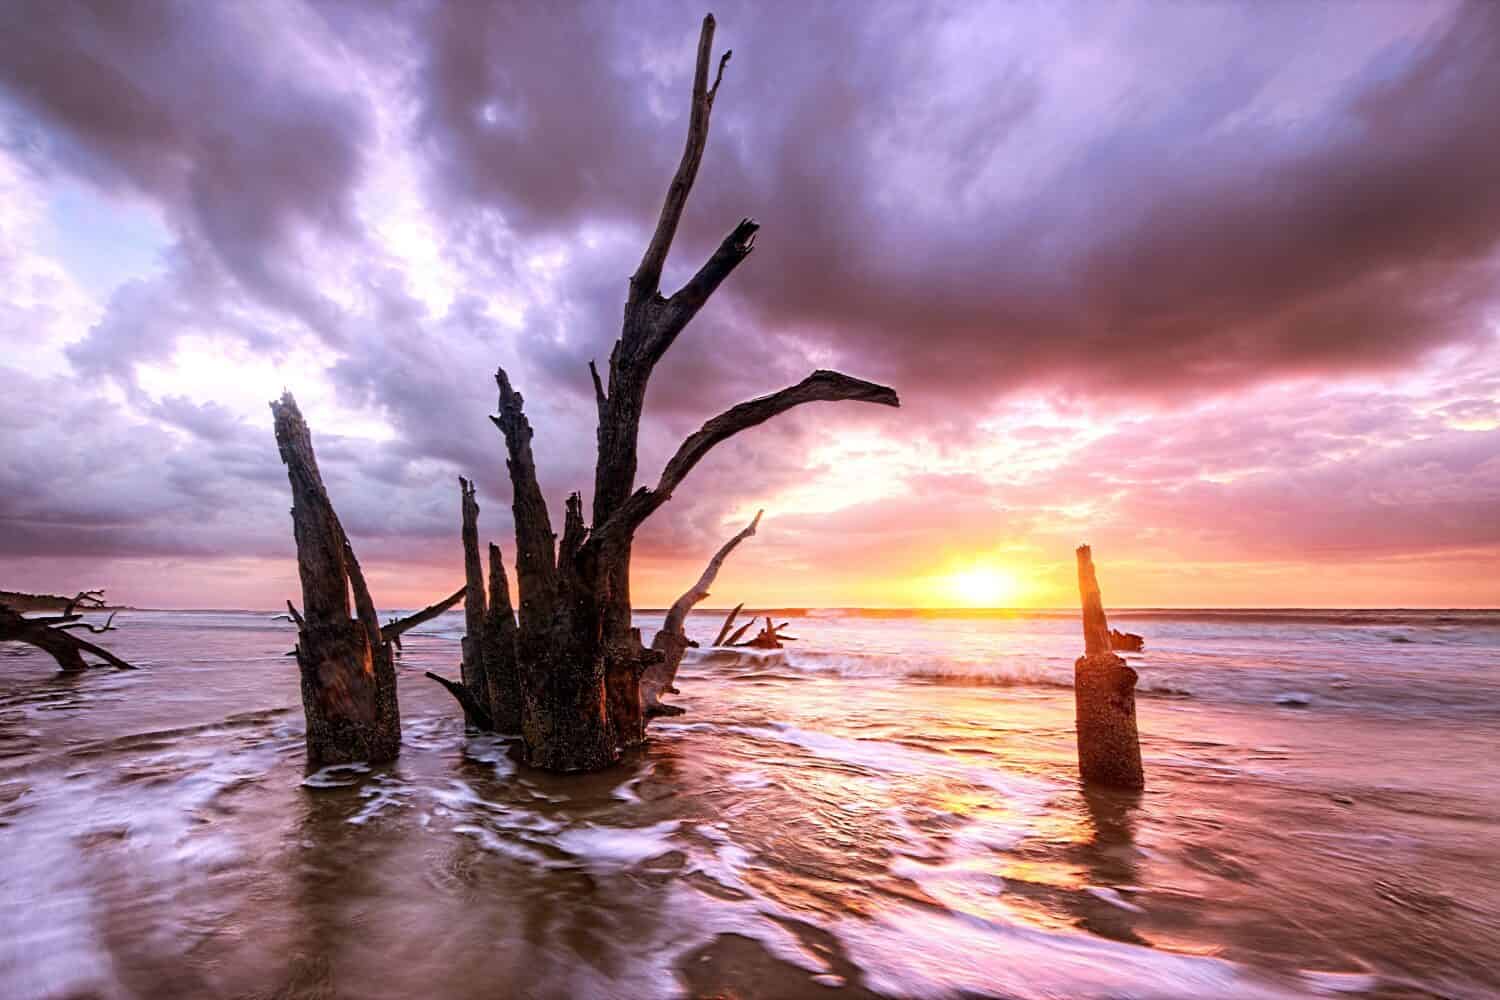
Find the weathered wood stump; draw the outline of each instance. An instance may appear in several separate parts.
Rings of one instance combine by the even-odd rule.
[[[357,561],[321,479],[308,428],[290,392],[271,404],[278,446],[293,493],[292,517],[304,611],[294,614],[299,631],[296,651],[306,723],[306,747],[309,764],[388,761],[398,756],[401,732],[391,645],[384,640],[374,606]],[[356,617],[351,618],[350,588],[354,591]]]
[[[462,591],[407,618],[381,626],[362,572],[322,481],[307,426],[290,392],[271,403],[279,452],[287,470],[293,497],[292,515],[303,601],[303,613],[288,602],[288,609],[300,632],[295,652],[300,672],[309,764],[392,761],[399,752],[401,733],[392,645],[402,633],[454,605],[463,595]],[[352,589],[355,617],[349,606]]]
[[[1110,634],[1089,546],[1083,545],[1076,551],[1086,653],[1075,662],[1075,695],[1077,746],[1080,772],[1084,783],[1127,789],[1143,789],[1144,777],[1137,729],[1134,692],[1138,674],[1111,650]]]

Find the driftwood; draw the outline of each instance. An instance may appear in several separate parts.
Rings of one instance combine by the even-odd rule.
[[[732,627],[739,613],[744,607],[743,602],[734,607],[728,614],[717,636],[712,645],[716,646],[720,646],[724,645]]]
[[[415,627],[437,617],[465,599],[466,592],[463,587],[449,596],[403,619],[393,620],[380,628],[382,638],[399,646],[400,636]]]
[[[1111,650],[1110,634],[1089,546],[1083,545],[1076,552],[1086,653],[1075,662],[1075,696],[1077,741],[1080,772],[1084,783],[1136,790],[1145,786],[1136,720],[1134,692],[1138,674]]]
[[[407,629],[440,613],[430,608],[382,628],[357,559],[328,496],[318,468],[308,428],[290,392],[271,403],[279,452],[287,470],[293,497],[292,515],[303,601],[302,613],[288,601],[288,611],[298,628],[297,658],[306,724],[306,745],[309,764],[391,761],[399,751],[401,730],[391,641]],[[351,619],[350,592],[355,602]]]
[[[686,650],[699,644],[687,638],[685,630],[686,619],[692,608],[709,596],[709,590],[728,555],[744,540],[755,535],[763,510],[758,512],[748,526],[725,543],[710,560],[697,582],[675,602],[666,614],[662,627],[653,639],[652,648],[663,654],[663,660],[646,668],[640,679],[640,697],[647,718],[663,715],[678,715],[684,713],[682,708],[661,702],[660,697],[663,692],[676,693],[675,678]]]
[[[474,484],[460,476],[463,545],[466,582],[464,590],[466,633],[462,641],[461,683],[455,683],[429,671],[426,675],[442,684],[461,703],[468,724],[482,729],[514,732],[519,728],[520,699],[515,650],[516,626],[502,557],[497,545],[489,545],[490,577],[488,595],[480,558],[478,538],[478,507]]]
[[[696,464],[717,444],[796,406],[816,401],[858,401],[898,407],[895,390],[831,371],[817,371],[793,387],[735,406],[708,421],[679,447],[653,488],[636,488],[639,432],[649,381],[658,362],[714,292],[753,250],[758,224],[747,218],[738,223],[685,285],[668,297],[660,291],[661,276],[705,149],[712,107],[730,55],[726,51],[710,84],[715,23],[711,15],[703,20],[694,75],[687,141],[648,247],[630,281],[621,334],[610,355],[607,378],[590,362],[598,425],[591,527],[585,523],[581,496],[568,498],[561,540],[556,536],[540,489],[523,400],[503,369],[496,372],[499,402],[493,421],[504,436],[513,495],[519,605],[515,649],[525,758],[531,765],[559,771],[592,770],[608,766],[646,736],[641,680],[646,671],[666,661],[663,651],[644,648],[631,622],[630,557],[636,529],[669,498]]]
[[[101,626],[83,621],[79,608],[96,609],[104,607],[101,590],[81,591],[72,598],[36,597],[32,595],[15,595],[19,597],[30,597],[54,607],[53,601],[62,600],[61,614],[27,618],[19,608],[0,602],[0,641],[15,641],[35,646],[52,656],[62,671],[71,672],[85,670],[90,664],[82,657],[85,652],[117,669],[137,669],[104,648],[77,636],[73,630],[80,629],[96,634],[117,630],[113,625],[115,614],[111,613]]]
[[[774,624],[769,616],[765,617],[765,626],[751,639],[741,642],[741,638],[756,624],[753,619],[741,625],[731,633],[730,630],[743,606],[741,603],[729,612],[713,645],[719,648],[744,648],[777,649],[783,648],[783,643],[789,641],[797,641],[797,637],[788,635],[781,631],[789,627],[790,622]]]

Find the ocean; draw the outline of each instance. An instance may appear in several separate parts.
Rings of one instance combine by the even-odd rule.
[[[1070,682],[1082,641],[1077,611],[972,614],[818,610],[775,613],[800,640],[779,652],[689,650],[673,700],[688,713],[652,724],[650,745],[605,774],[555,777],[518,767],[505,737],[465,733],[457,707],[422,671],[457,677],[462,614],[450,612],[407,636],[398,668],[405,742],[392,766],[306,769],[292,627],[261,612],[122,612],[105,642],[144,670],[60,676],[49,659],[25,647],[0,647],[0,993],[7,998],[260,997],[998,997],[1015,998],[1496,997],[1500,980],[1500,613],[1480,611],[1112,611],[1111,625],[1144,635],[1138,706],[1148,787],[1140,797],[1082,790],[1076,780]],[[688,634],[707,643],[723,613],[693,614]],[[636,615],[648,641],[661,612]]]

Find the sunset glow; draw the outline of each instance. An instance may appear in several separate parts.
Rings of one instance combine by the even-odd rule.
[[[995,608],[1014,606],[1020,593],[1020,585],[1012,572],[996,566],[978,565],[952,574],[943,580],[940,592],[952,607]]]
[[[819,405],[743,433],[706,458],[636,538],[633,596],[642,606],[672,603],[723,539],[764,508],[765,524],[716,584],[716,599],[785,606],[1069,604],[1072,546],[1096,543],[1119,605],[1485,606],[1500,603],[1500,331],[1493,280],[1500,210],[1500,154],[1487,113],[1500,76],[1486,48],[1494,6],[1433,3],[1267,12],[1210,5],[1129,8],[1079,22],[1046,6],[910,6],[888,18],[823,14],[802,25],[735,6],[715,13],[736,47],[695,198],[667,263],[666,286],[679,287],[742,214],[761,222],[759,247],[683,333],[650,386],[636,484],[651,485],[679,442],[714,414],[827,366],[893,386],[901,410]],[[299,587],[267,401],[291,389],[308,415],[329,489],[386,604],[421,605],[459,579],[457,475],[477,480],[482,534],[515,558],[504,449],[492,424],[495,367],[503,365],[529,404],[540,484],[554,512],[575,489],[591,502],[596,425],[589,361],[605,364],[620,326],[620,291],[651,232],[684,112],[666,96],[690,79],[692,45],[630,50],[641,28],[620,11],[601,22],[497,15],[506,5],[434,5],[422,17],[377,5],[264,20],[238,5],[189,5],[150,31],[61,3],[4,34],[0,108],[19,131],[0,147],[0,302],[7,303],[0,583],[63,591],[83,580],[135,605],[277,607]],[[138,119],[70,95],[131,93]],[[832,66],[858,71],[853,93],[833,85]],[[347,38],[381,39],[400,51],[350,46]],[[649,37],[674,37],[659,10]],[[956,38],[991,57],[958,58]]]

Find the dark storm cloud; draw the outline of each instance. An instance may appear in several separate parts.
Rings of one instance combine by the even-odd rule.
[[[759,250],[723,296],[754,319],[900,382],[910,398],[931,391],[987,394],[1028,382],[1084,391],[1195,391],[1293,373],[1400,366],[1430,347],[1482,334],[1496,275],[1491,260],[1500,228],[1500,135],[1490,119],[1500,100],[1500,6],[1479,2],[1464,7],[1426,37],[1395,41],[1338,82],[1318,105],[1272,114],[1262,107],[1292,56],[1310,43],[1337,43],[1341,12],[1254,8],[1216,25],[1184,24],[1150,7],[1131,18],[1098,18],[1067,9],[1078,42],[1133,47],[1139,64],[1099,72],[1164,76],[1174,87],[1125,97],[1053,138],[1065,148],[1056,163],[1037,165],[1020,126],[1048,113],[1066,52],[973,51],[943,45],[955,7],[765,9],[735,6],[721,12],[720,43],[736,49],[715,113],[715,129],[676,261],[684,274],[741,213],[765,223]],[[614,219],[648,227],[681,139],[694,17],[686,6],[522,16],[495,5],[440,5],[425,28],[424,123],[443,197],[500,206],[520,231],[556,231]],[[1206,74],[1167,47],[1200,44],[1225,54]],[[985,190],[997,171],[1038,175],[1003,196]],[[991,7],[994,20],[1036,18],[1036,8]],[[1217,26],[1233,37],[1195,37]]]

